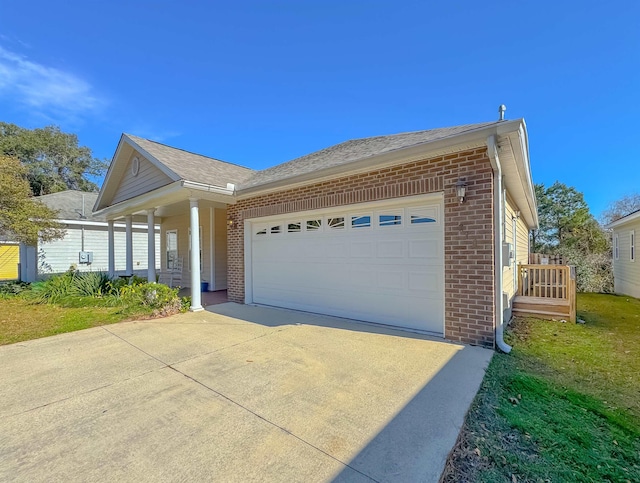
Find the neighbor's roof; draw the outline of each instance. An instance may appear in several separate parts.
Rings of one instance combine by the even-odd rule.
[[[640,208],[606,225],[606,228],[614,228],[621,225],[640,219]]]
[[[50,208],[58,212],[57,218],[61,220],[81,220],[99,222],[106,222],[106,216],[97,216],[92,213],[92,209],[98,196],[98,192],[86,192],[75,190],[67,190],[65,191],[35,197],[36,200],[41,202]]]
[[[240,184],[240,189],[246,189],[299,176],[323,169],[346,164],[401,149],[450,137],[466,132],[487,127],[500,121],[472,124],[443,128],[350,140],[292,160],[276,166],[257,172],[247,180]]]
[[[130,140],[167,167],[181,179],[191,181],[210,183],[210,180],[218,181],[223,188],[228,183],[238,184],[250,177],[255,170],[209,157],[193,153],[129,134],[125,134]]]

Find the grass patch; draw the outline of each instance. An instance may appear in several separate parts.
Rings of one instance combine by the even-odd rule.
[[[125,310],[120,307],[96,306],[95,299],[83,300],[79,298],[69,301],[71,306],[66,307],[56,304],[40,304],[25,300],[21,297],[0,297],[0,345],[9,344],[98,326],[123,321],[135,314]]]
[[[458,442],[449,460],[442,480],[447,482],[474,481],[550,481],[611,482],[640,481],[640,320],[640,300],[612,295],[594,294],[578,294],[579,315],[586,324],[575,324],[533,319],[517,319],[507,331],[507,340],[514,347],[511,355],[495,354],[480,390],[468,414]]]
[[[0,345],[18,342],[122,321],[132,318],[153,318],[171,315],[188,310],[191,300],[178,297],[178,288],[174,289],[162,284],[149,283],[134,276],[131,280],[111,279],[105,274],[98,272],[82,273],[72,270],[63,274],[32,284],[8,283],[0,284]]]

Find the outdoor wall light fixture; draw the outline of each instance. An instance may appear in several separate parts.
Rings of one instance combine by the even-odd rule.
[[[234,221],[230,214],[229,216],[228,214],[227,219],[227,223],[229,227],[232,227],[234,225]]]
[[[467,184],[464,178],[460,178],[456,183],[455,186],[456,190],[456,194],[459,199],[460,203],[463,203],[464,199],[465,199],[466,191]]]

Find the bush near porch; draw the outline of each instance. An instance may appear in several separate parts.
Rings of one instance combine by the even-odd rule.
[[[585,324],[576,324],[534,319],[516,319],[509,328],[506,336],[513,349],[510,355],[495,353],[480,390],[471,407],[457,443],[449,459],[441,480],[445,482],[498,481],[510,482],[587,481],[640,481],[640,378],[640,300],[623,296],[590,293],[578,295],[578,316]]]
[[[188,310],[190,304],[188,297],[178,297],[178,288],[174,289],[162,284],[148,283],[143,279],[136,277],[129,279],[111,279],[103,273],[97,272],[82,273],[71,270],[64,274],[31,284],[12,283],[0,284],[0,345],[12,343],[133,319],[160,317]]]

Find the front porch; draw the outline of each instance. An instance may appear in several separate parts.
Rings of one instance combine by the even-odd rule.
[[[554,265],[520,264],[518,268],[518,290],[513,302],[513,316],[529,316],[550,319],[565,319],[572,322],[576,322],[576,280],[575,267],[564,265]]]

